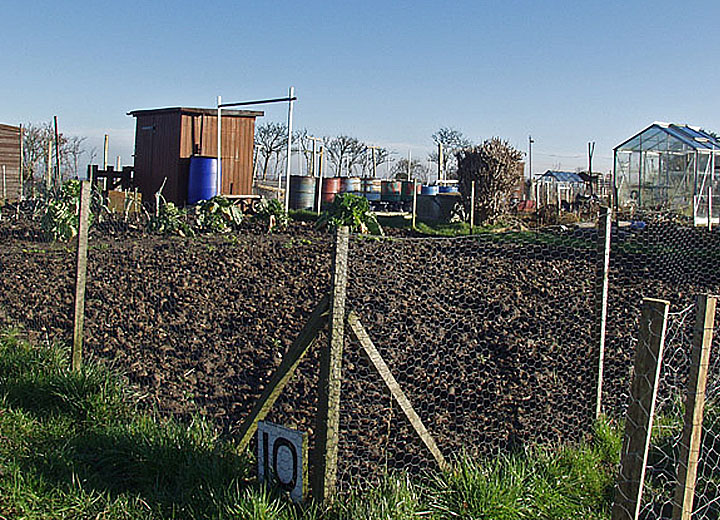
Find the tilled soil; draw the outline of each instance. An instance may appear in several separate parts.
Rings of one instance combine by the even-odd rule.
[[[531,442],[563,442],[581,439],[590,432],[595,407],[595,274],[597,258],[592,235],[560,233],[549,240],[514,240],[492,236],[450,239],[393,238],[380,241],[351,237],[347,308],[356,311],[392,371],[446,456],[489,455]],[[125,375],[138,391],[140,401],[177,416],[206,415],[231,433],[242,421],[304,323],[329,286],[332,236],[316,232],[309,224],[295,223],[287,233],[268,235],[254,228],[233,235],[160,238],[131,229],[96,229],[91,237],[86,302],[86,347],[88,355],[108,361]],[[669,298],[675,310],[689,306],[698,291],[718,289],[718,275],[711,261],[694,261],[692,235],[673,236],[674,228],[656,227],[641,236],[616,236],[611,276],[604,403],[607,411],[619,415],[624,405],[642,296]],[[20,324],[37,337],[67,341],[71,339],[75,256],[73,248],[41,241],[34,223],[3,220],[0,225],[0,321]],[[354,342],[348,340],[345,351],[340,459],[345,484],[377,473],[377,469],[423,469],[430,460]],[[313,432],[317,382],[317,352],[310,352],[274,409],[270,419]],[[680,255],[628,246],[646,245],[667,238],[688,241],[688,251]],[[681,337],[691,330],[683,324]]]

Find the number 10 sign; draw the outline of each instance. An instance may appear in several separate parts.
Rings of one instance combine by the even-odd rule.
[[[258,476],[260,482],[270,482],[277,485],[289,494],[291,499],[296,502],[301,502],[306,495],[307,483],[307,434],[302,432],[264,421],[259,421],[258,426],[258,449],[257,453],[258,465]]]

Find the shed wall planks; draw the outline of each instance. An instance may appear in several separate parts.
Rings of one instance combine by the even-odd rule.
[[[194,155],[215,157],[217,153],[217,115],[206,109],[194,109],[174,108],[131,112],[137,119],[135,153],[135,181],[143,195],[143,200],[154,201],[154,195],[166,179],[163,194],[166,200],[182,205],[186,203],[190,158]],[[254,140],[255,118],[263,112],[249,112],[229,111],[227,115],[223,114],[222,136],[223,156],[223,175],[221,195],[252,195],[252,164]]]
[[[5,166],[5,195],[8,200],[18,200],[20,197],[20,143],[21,135],[20,128],[15,126],[0,124],[0,177],[2,174],[2,167]],[[2,178],[0,178],[0,199],[3,194]]]

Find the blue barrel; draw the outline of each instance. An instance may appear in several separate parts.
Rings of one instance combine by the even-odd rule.
[[[290,208],[295,209],[313,209],[315,203],[317,179],[316,178],[307,176],[291,176],[290,181]]]
[[[370,201],[377,201],[381,200],[381,180],[377,179],[363,179],[362,181],[363,195]]]
[[[217,158],[213,157],[192,156],[190,160],[187,199],[187,203],[192,205],[204,200],[208,200],[217,195]]]
[[[456,185],[442,185],[440,186],[439,187],[439,193],[458,193],[459,191],[458,186]]]
[[[346,177],[341,179],[341,183],[340,190],[341,193],[358,192],[362,191],[361,188],[361,179],[353,177]]]
[[[438,194],[439,192],[438,186],[434,185],[423,185],[421,189],[421,194],[424,195],[428,195],[433,196]]]

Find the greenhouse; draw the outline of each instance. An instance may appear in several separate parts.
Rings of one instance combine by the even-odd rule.
[[[656,122],[619,145],[614,150],[614,166],[613,175],[616,192],[615,206],[621,208],[676,212],[691,217],[696,225],[707,225],[709,215],[713,224],[720,223],[720,141],[713,135],[697,127]]]

